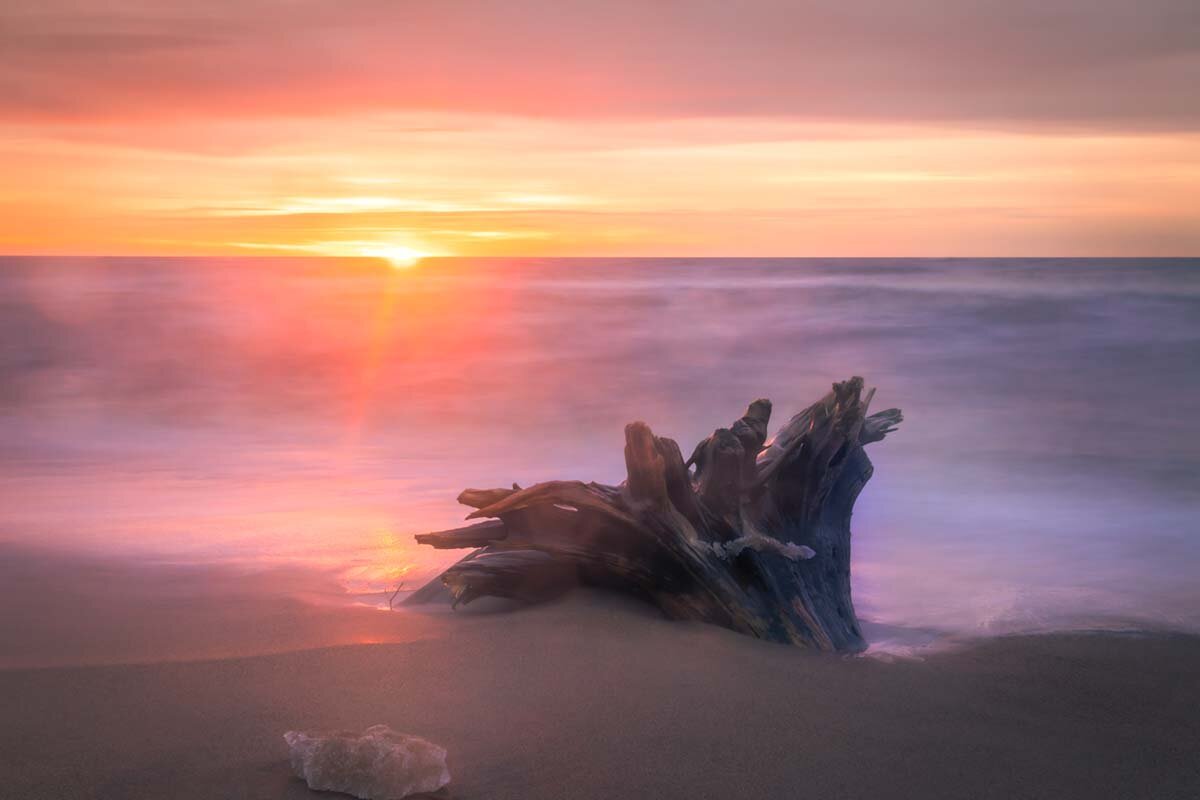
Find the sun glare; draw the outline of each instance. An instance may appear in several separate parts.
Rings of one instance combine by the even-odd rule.
[[[385,259],[394,269],[404,269],[412,267],[428,254],[408,247],[397,245],[381,245],[363,248],[360,254],[364,256]]]

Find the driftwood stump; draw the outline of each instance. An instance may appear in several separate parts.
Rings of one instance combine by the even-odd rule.
[[[642,597],[674,618],[700,620],[765,639],[830,651],[858,651],[865,647],[850,595],[850,518],[854,502],[873,470],[863,446],[884,438],[903,418],[897,408],[867,416],[873,390],[864,395],[862,378],[834,384],[831,393],[795,416],[768,442],[770,400],[755,400],[741,418],[702,441],[686,462],[675,440],[656,436],[643,421],[625,426],[627,480],[618,486],[557,480],[522,489],[464,490],[457,500],[476,510],[467,517],[489,520],[455,530],[416,535],[417,542],[439,548],[478,548],[407,599],[406,604],[428,602],[447,593],[455,606],[488,595],[538,601],[576,583],[604,587]]]

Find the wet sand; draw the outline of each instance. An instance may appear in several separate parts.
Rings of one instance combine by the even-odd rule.
[[[1200,791],[1200,637],[1163,634],[1079,634],[993,639],[915,661],[817,656],[705,626],[668,622],[636,604],[582,592],[556,604],[520,611],[422,615],[431,637],[407,643],[345,646],[265,656],[204,661],[0,671],[0,796],[7,798],[276,798],[337,797],[311,792],[289,772],[282,732],[292,728],[360,728],[380,722],[446,745],[453,777],[447,796],[460,799],[681,798],[1196,798]]]

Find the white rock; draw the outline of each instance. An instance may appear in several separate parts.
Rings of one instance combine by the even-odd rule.
[[[384,725],[375,725],[360,733],[349,731],[322,733],[289,731],[283,735],[289,747],[292,768],[313,790],[328,790],[346,793],[365,800],[398,800],[411,794],[436,791],[450,782],[450,775],[446,765],[446,749],[421,738],[397,732]]]

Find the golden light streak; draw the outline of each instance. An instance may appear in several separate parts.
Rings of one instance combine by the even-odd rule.
[[[233,246],[250,250],[297,252],[323,256],[378,258],[386,261],[395,269],[407,269],[413,267],[423,259],[435,254],[406,245],[366,240],[368,241],[329,241],[306,244],[297,244],[261,242],[233,242],[227,243]]]
[[[381,257],[402,268],[423,256],[677,255],[758,255],[903,256],[936,255],[1166,255],[1200,251],[1200,135],[1185,132],[1097,134],[1011,132],[879,124],[808,125],[773,119],[684,119],[669,121],[542,120],[482,115],[405,120],[367,116],[346,119],[199,123],[180,127],[79,129],[25,126],[0,142],[0,253],[210,254],[266,253]]]

